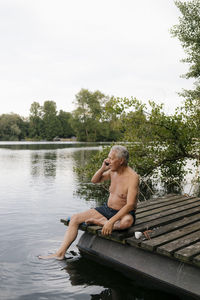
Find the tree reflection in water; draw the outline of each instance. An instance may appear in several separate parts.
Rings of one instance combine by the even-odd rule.
[[[120,273],[112,269],[87,259],[84,257],[77,256],[67,260],[66,267],[63,268],[69,276],[70,281],[73,286],[87,285],[88,286],[98,286],[106,288],[98,294],[91,294],[91,300],[132,300],[156,300],[160,299],[165,300],[178,300],[182,299],[176,296],[176,295],[161,291],[145,286],[144,285],[145,281],[136,274],[132,280],[127,278]]]
[[[57,153],[56,151],[53,151],[49,152],[35,152],[31,153],[31,165],[32,163],[31,171],[31,175],[34,177],[42,176],[55,178],[54,177],[56,176],[56,169],[57,157]]]

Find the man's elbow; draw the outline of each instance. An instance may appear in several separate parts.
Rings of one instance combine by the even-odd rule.
[[[126,205],[129,211],[134,210],[136,208],[135,205],[136,204],[128,204]]]
[[[93,179],[92,177],[91,182],[95,184],[99,182],[94,178]]]

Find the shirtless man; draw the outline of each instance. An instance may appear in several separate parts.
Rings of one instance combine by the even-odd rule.
[[[94,175],[91,181],[94,183],[98,183],[107,180],[111,180],[111,183],[109,191],[110,193],[107,204],[93,209],[90,209],[84,212],[75,214],[71,218],[68,229],[65,234],[63,242],[61,246],[56,253],[48,256],[38,256],[42,259],[55,258],[60,260],[64,259],[66,251],[75,239],[76,239],[79,225],[84,222],[91,223],[103,226],[102,229],[102,234],[107,235],[111,234],[112,230],[120,230],[125,229],[131,226],[135,223],[135,211],[137,207],[137,198],[139,182],[139,177],[128,165],[129,153],[125,147],[115,145],[117,146],[113,146],[107,158],[103,162],[101,167]]]

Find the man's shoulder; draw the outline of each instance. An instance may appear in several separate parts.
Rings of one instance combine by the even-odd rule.
[[[128,171],[131,177],[138,178],[139,178],[139,175],[130,167],[128,167]]]
[[[139,176],[131,167],[129,170],[129,180],[128,178],[129,185],[133,186],[131,185],[138,186],[139,184]]]

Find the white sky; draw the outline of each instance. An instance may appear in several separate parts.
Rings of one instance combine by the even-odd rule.
[[[192,88],[192,82],[179,76],[187,72],[188,66],[180,61],[185,55],[178,39],[172,38],[169,31],[172,26],[178,23],[179,11],[172,0],[55,0],[0,0],[0,114],[14,112],[27,117],[32,102],[36,101],[42,104],[46,100],[56,101],[58,110],[72,111],[75,107],[73,103],[75,96],[83,87],[92,91],[99,90],[107,95],[112,95],[120,97],[135,97],[144,102],[152,99],[157,103],[165,103],[165,110],[169,113],[184,100],[176,94],[183,88]]]

